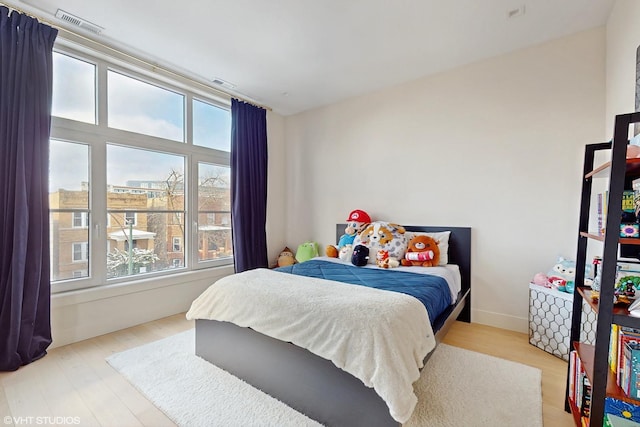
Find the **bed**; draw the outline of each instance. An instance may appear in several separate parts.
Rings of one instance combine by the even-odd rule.
[[[371,385],[367,386],[360,379],[348,372],[345,367],[317,355],[323,353],[313,349],[315,353],[288,342],[273,338],[257,331],[250,327],[240,326],[229,321],[212,320],[195,316],[196,341],[196,354],[202,358],[244,380],[311,418],[327,426],[399,426],[397,413],[392,416],[390,406]],[[427,318],[436,344],[440,342],[455,319],[470,322],[470,305],[471,229],[466,227],[441,227],[405,226],[408,232],[435,232],[450,231],[448,254],[449,264],[457,265],[459,273],[459,289],[454,302],[433,318]],[[252,273],[270,277],[276,275],[292,276],[284,273],[266,270]],[[340,236],[345,228],[345,224],[337,224],[336,236]],[[422,362],[427,362],[431,349]],[[392,377],[393,369],[386,373]],[[256,301],[246,306],[262,303]],[[401,336],[405,333],[389,334]],[[301,284],[303,279],[297,278]]]

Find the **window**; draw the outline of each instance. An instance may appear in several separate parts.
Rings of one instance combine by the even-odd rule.
[[[95,65],[54,51],[53,56],[53,94],[65,94],[54,96],[52,103],[52,115],[73,120],[94,124],[96,123],[95,93]]]
[[[83,242],[79,243],[72,243],[72,252],[73,250],[72,256],[73,262],[82,262],[87,260],[88,248],[88,242]]]
[[[90,54],[88,49],[81,52],[56,45],[54,57],[53,117],[50,160],[51,276],[53,292],[103,285],[112,281],[125,282],[139,275],[170,275],[178,272],[232,264],[229,173],[230,119],[229,101],[219,99],[197,87],[197,94],[185,81],[158,81],[144,71],[113,62],[104,54]]]
[[[198,100],[193,100],[193,143],[196,145],[218,149],[223,151],[230,152],[231,128],[230,111]]]
[[[87,226],[88,214],[85,212],[73,212],[73,228],[86,228]]]
[[[88,225],[90,220],[89,201],[90,197],[89,172],[89,160],[90,150],[88,145],[58,140],[50,140],[50,157],[49,180],[51,281],[57,281],[78,278],[76,271],[80,270],[84,273],[83,277],[89,277],[89,259],[86,253],[82,254],[83,249],[76,242],[89,242],[90,237]],[[79,266],[79,261],[85,265]],[[75,166],[69,169],[70,164]]]
[[[198,234],[199,262],[206,262],[217,259],[227,259],[232,257],[232,240],[230,222],[230,198],[228,198],[230,177],[230,167],[201,162],[198,165]]]
[[[124,224],[127,225],[137,226],[136,220],[137,216],[135,212],[124,212]]]
[[[184,96],[113,71],[108,71],[108,123],[110,127],[178,141],[184,141]]]

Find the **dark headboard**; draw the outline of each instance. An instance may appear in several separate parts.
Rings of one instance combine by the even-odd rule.
[[[423,232],[434,232],[451,231],[449,242],[449,251],[448,255],[450,264],[456,264],[460,267],[462,292],[464,293],[471,288],[471,227],[430,226],[404,226],[406,231]],[[336,224],[336,243],[344,233],[346,224]]]

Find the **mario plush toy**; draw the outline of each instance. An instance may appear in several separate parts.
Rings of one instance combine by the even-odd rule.
[[[357,209],[351,212],[348,217],[345,232],[340,238],[337,246],[331,245],[326,246],[325,255],[329,257],[337,258],[340,250],[346,245],[350,244],[352,245],[357,234],[361,232],[371,221],[370,216],[365,211]]]

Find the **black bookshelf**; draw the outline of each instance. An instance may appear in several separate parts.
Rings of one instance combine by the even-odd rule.
[[[608,362],[611,328],[611,323],[640,328],[640,319],[631,317],[624,310],[614,306],[614,292],[619,249],[622,247],[621,253],[640,254],[640,239],[619,238],[620,228],[623,190],[630,189],[630,182],[635,178],[640,177],[640,159],[626,159],[628,140],[629,126],[640,121],[640,112],[616,116],[613,141],[586,145],[585,150],[579,221],[574,299],[570,341],[571,350],[575,350],[585,366],[586,374],[591,384],[591,400],[589,426],[601,427],[603,423],[605,397],[624,398],[611,385],[610,370]],[[590,204],[593,184],[593,177],[604,176],[609,178],[608,190],[609,194],[604,236],[588,230],[591,208]],[[589,288],[584,287],[584,274],[587,261],[587,244],[590,239],[601,240],[603,244],[601,271],[601,286],[598,304],[589,301]],[[594,346],[579,343],[582,317],[582,306],[584,298],[597,313],[596,338]],[[576,408],[569,399],[569,377],[572,373],[568,370],[565,400],[565,411],[573,413],[577,425],[581,425],[580,416],[576,414]],[[598,166],[594,165],[596,152],[610,150],[611,154],[611,161]]]

